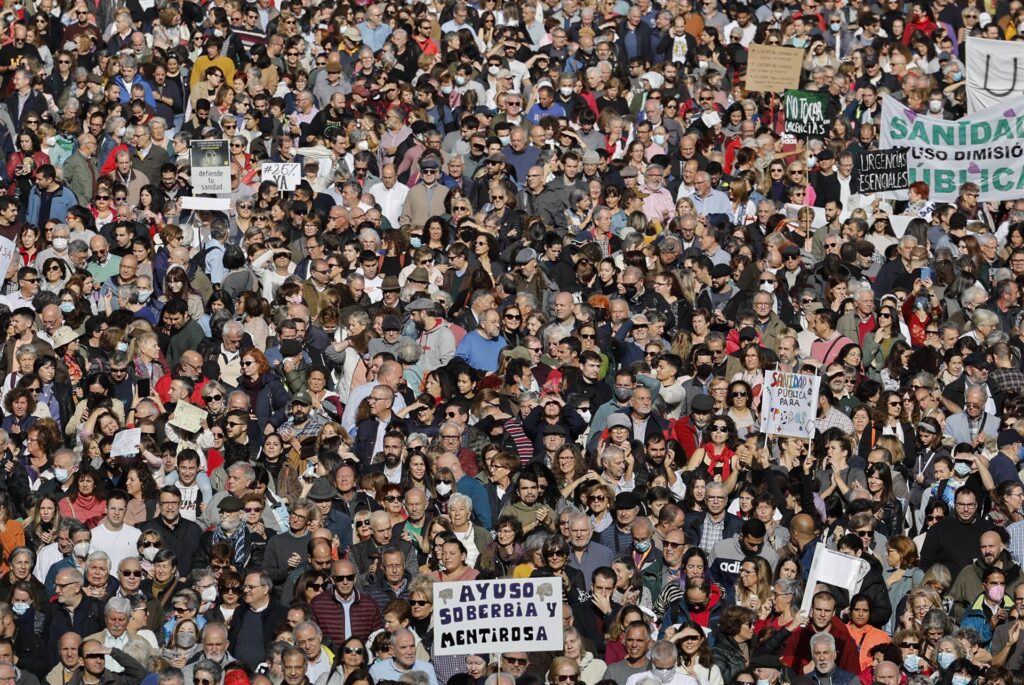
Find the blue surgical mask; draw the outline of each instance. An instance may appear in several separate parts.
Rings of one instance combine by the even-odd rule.
[[[637,552],[643,553],[647,552],[650,548],[652,543],[650,539],[640,541],[634,541],[634,547]]]
[[[830,29],[832,32],[836,32],[840,31],[841,27],[841,23],[837,22],[835,22],[830,24]]]
[[[54,476],[57,481],[61,483],[66,483],[70,476],[70,472],[66,469],[60,468],[54,468]]]
[[[968,676],[959,674],[954,674],[951,680],[951,685],[969,685],[972,679]]]
[[[75,307],[74,303],[68,302],[62,302],[59,306],[60,310],[65,313],[70,313],[74,311]]]
[[[937,662],[940,668],[944,670],[948,668],[956,658],[956,654],[949,652],[939,652],[937,655]]]
[[[917,654],[907,654],[904,658],[903,665],[905,670],[910,673],[916,673],[919,669],[919,658]]]
[[[14,613],[18,616],[24,615],[30,607],[30,604],[26,602],[13,602],[12,605],[12,609]]]

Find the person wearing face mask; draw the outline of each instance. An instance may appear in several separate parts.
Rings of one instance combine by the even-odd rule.
[[[45,585],[47,593],[52,595],[56,590],[56,579],[62,570],[73,569],[83,573],[85,566],[85,561],[91,550],[91,541],[92,537],[91,530],[82,523],[69,527],[69,536],[71,547],[67,556],[52,565],[46,575]]]
[[[965,611],[960,621],[961,629],[973,628],[979,635],[979,644],[986,649],[992,640],[994,630],[1007,620],[1014,608],[1014,597],[1006,595],[1006,574],[1004,570],[993,566],[986,569],[982,577],[982,590]]]
[[[649,678],[662,685],[697,685],[697,679],[684,673],[676,668],[678,657],[678,651],[674,643],[667,640],[658,640],[651,648],[649,670],[630,676],[625,685],[637,685]]]

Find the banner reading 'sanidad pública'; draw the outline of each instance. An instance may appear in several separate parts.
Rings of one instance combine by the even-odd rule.
[[[460,582],[436,582],[433,586],[433,603],[434,655],[460,655],[477,653],[554,651],[562,649],[563,634],[561,578],[546,578],[479,580]]]
[[[1015,98],[955,121],[917,113],[886,96],[883,100],[880,148],[907,148],[908,182],[922,181],[930,187],[930,200],[948,202],[956,201],[960,186],[969,181],[977,184],[980,189],[979,201],[996,201],[1020,198],[1024,193],[1024,98]]]

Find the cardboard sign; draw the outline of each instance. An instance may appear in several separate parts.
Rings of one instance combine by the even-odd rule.
[[[115,434],[111,447],[111,456],[116,457],[131,457],[138,453],[141,440],[141,428],[135,428],[131,429],[124,429]]]
[[[805,439],[813,439],[815,432],[819,390],[821,377],[771,370],[765,372],[762,388],[762,431],[769,435],[781,435]]]
[[[785,124],[784,131],[798,138],[823,137],[827,135],[831,123],[828,113],[828,98],[827,93],[801,90],[786,90],[784,97],[784,114]]]
[[[180,401],[176,403],[175,408],[169,421],[170,425],[191,433],[198,432],[202,429],[202,422],[208,417],[208,412],[185,401]]]
[[[232,192],[231,181],[229,142],[225,140],[191,140],[190,147],[191,181],[194,192],[214,194]]]
[[[851,192],[865,194],[901,190],[905,189],[909,186],[907,164],[907,148],[894,148],[862,152],[857,153],[855,161],[855,173],[851,185]]]
[[[261,165],[260,172],[261,181],[271,181],[275,183],[281,191],[293,191],[299,184],[301,180],[301,165],[298,163],[275,163],[265,162]]]
[[[781,92],[786,90],[799,88],[804,51],[797,48],[751,44],[748,51],[748,63],[745,82],[746,89],[753,91],[764,91]]]
[[[562,584],[559,578],[525,578],[459,582],[435,582],[433,586],[433,603],[434,655],[461,655],[477,653],[510,652],[561,651],[563,635],[562,614]]]

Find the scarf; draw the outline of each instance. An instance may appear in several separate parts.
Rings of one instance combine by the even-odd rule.
[[[223,529],[219,526],[213,531],[213,543],[224,542],[228,544],[233,550],[233,558],[236,564],[240,568],[247,565],[248,559],[248,553],[245,546],[246,536],[246,529],[244,525],[240,525],[230,536],[225,533]]]

